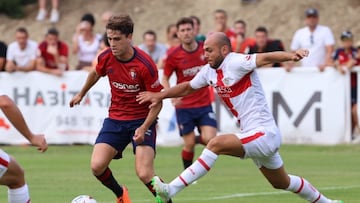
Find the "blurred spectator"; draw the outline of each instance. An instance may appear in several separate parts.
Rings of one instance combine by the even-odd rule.
[[[51,23],[55,23],[59,21],[60,15],[58,8],[59,4],[59,0],[51,0],[52,4],[52,7],[50,15],[50,21]],[[46,5],[46,1],[48,0],[38,0],[39,8],[38,14],[36,18],[37,21],[44,21],[47,15]]]
[[[34,41],[29,39],[29,35],[27,29],[23,27],[19,27],[16,31],[15,35],[16,41],[9,44],[7,51],[6,64],[6,68],[5,66],[6,71],[10,72],[19,71],[23,71],[25,72],[32,71],[36,68],[35,67],[37,48],[37,42]]]
[[[43,42],[41,42],[38,48],[39,55],[37,59],[36,66],[37,70],[46,73],[52,74],[58,76],[62,76],[64,71],[69,69],[68,64],[68,45],[59,39],[59,31],[54,28],[50,28],[47,33]]]
[[[167,44],[166,45],[168,49],[170,49],[179,45],[180,45],[180,41],[177,36],[177,28],[175,24],[169,24],[166,31],[167,42],[166,42]]]
[[[258,53],[268,52],[279,51],[284,51],[284,49],[283,45],[281,41],[277,39],[270,39],[268,36],[268,32],[266,28],[261,26],[257,28],[255,32],[255,41],[256,41],[255,45],[249,47],[249,54]],[[275,63],[266,65],[268,67],[278,67],[282,66],[281,63]]]
[[[143,43],[138,46],[139,48],[149,54],[155,63],[156,64],[158,64],[161,59],[165,56],[167,49],[167,47],[163,44],[157,42],[157,38],[156,33],[152,30],[147,30],[143,35]]]
[[[102,52],[110,47],[110,45],[108,41],[106,31],[101,38],[100,42],[100,46],[95,58],[93,60],[90,66],[86,66],[81,70],[90,71],[96,68],[96,66],[98,63],[98,57]]]
[[[205,41],[206,37],[206,36],[200,33],[200,30],[201,22],[199,17],[193,15],[189,17],[193,20],[194,24],[194,31],[196,36],[195,37],[196,41],[201,42]]]
[[[4,71],[5,69],[6,58],[7,46],[4,42],[0,41],[0,71]]]
[[[335,41],[331,30],[329,27],[318,24],[319,20],[319,15],[317,10],[313,8],[309,8],[305,12],[306,17],[305,22],[307,26],[296,31],[291,43],[291,50],[295,51],[300,48],[304,48],[309,50],[309,56],[301,60],[301,65],[309,67],[319,67],[320,71],[324,70],[326,66],[332,65],[332,59],[331,57],[333,52]]]
[[[95,24],[95,19],[92,14],[85,14],[81,19],[81,21],[78,26],[77,25],[76,31],[73,37],[73,53],[78,55],[78,65],[76,66],[76,70],[80,70],[84,68],[84,67],[91,66],[92,62],[96,56],[100,46],[100,41],[102,36],[99,34],[95,34],[93,28]]]
[[[241,20],[237,20],[234,24],[234,30],[236,37],[232,38],[231,41],[232,48],[234,52],[241,53],[247,53],[249,52],[248,48],[251,46],[255,45],[255,39],[253,38],[247,38],[246,35],[246,25],[245,21]]]
[[[102,22],[105,26],[112,15],[113,16],[114,13],[111,11],[105,11],[102,15],[101,17],[102,21]]]
[[[338,48],[334,53],[333,58],[335,65],[337,69],[340,73],[344,74],[350,70],[356,65],[358,65],[357,56],[357,49],[353,45],[353,34],[349,31],[343,31],[340,37],[342,43],[342,47]],[[357,100],[357,72],[351,72],[351,93],[352,115],[352,130],[353,136],[360,137],[360,130],[358,125]]]
[[[235,32],[227,25],[227,13],[225,10],[221,9],[216,9],[214,13],[215,31],[217,32],[221,32],[225,33],[230,40],[231,40],[234,38],[236,38]]]

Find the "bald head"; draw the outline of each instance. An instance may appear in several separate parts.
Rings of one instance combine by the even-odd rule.
[[[214,32],[210,34],[209,34],[206,40],[207,41],[211,44],[213,44],[219,47],[220,48],[224,46],[225,46],[231,50],[231,43],[229,39],[226,35],[225,33],[221,32]]]

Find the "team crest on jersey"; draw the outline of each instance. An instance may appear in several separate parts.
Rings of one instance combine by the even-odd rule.
[[[230,85],[232,80],[234,79],[230,78],[223,78],[222,81],[226,86],[229,86]]]
[[[135,70],[131,69],[130,71],[130,75],[133,80],[135,80],[137,75],[136,74]]]

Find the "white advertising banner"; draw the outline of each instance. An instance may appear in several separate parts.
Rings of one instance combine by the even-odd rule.
[[[265,69],[257,70],[263,85],[269,105],[276,119],[282,133],[284,143],[299,144],[318,144],[331,145],[350,141],[350,110],[349,75],[344,76],[329,68],[325,72],[321,73],[316,69],[307,68],[295,69],[288,74],[284,69]],[[89,91],[82,104],[73,108],[69,108],[68,104],[70,100],[80,89],[86,80],[87,72],[79,71],[70,71],[65,73],[63,77],[57,77],[37,72],[23,73],[0,73],[0,93],[6,94],[15,101],[21,110],[32,131],[45,134],[49,144],[93,144],[102,125],[103,120],[108,114],[108,107],[110,103],[109,87],[107,78],[101,78],[95,86]],[[166,99],[158,120],[157,145],[180,145],[182,141],[178,134],[174,108],[171,104],[169,99]],[[0,110],[0,144],[22,144],[27,142],[14,128]],[[222,105],[218,103],[213,105],[217,111],[219,121],[219,131],[224,132],[231,132],[238,131],[235,120]],[[171,83],[175,85],[175,77],[171,77]],[[160,70],[159,76],[163,75]]]

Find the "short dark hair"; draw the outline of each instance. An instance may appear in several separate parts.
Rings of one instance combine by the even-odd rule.
[[[262,26],[258,26],[260,27],[256,28],[255,32],[262,32],[266,34],[268,34],[268,32],[266,28],[267,27]]]
[[[28,32],[26,28],[24,27],[20,27],[18,28],[17,28],[16,32],[24,33],[24,34],[28,35]]]
[[[145,35],[153,35],[156,41],[157,38],[157,36],[155,32],[156,31],[151,30],[147,30],[147,31],[143,33],[143,38],[145,38]]]
[[[242,24],[245,28],[246,26],[246,22],[244,20],[238,19],[240,20],[237,20],[233,23],[236,24]]]
[[[193,15],[189,17],[197,22],[197,24],[201,25],[199,24],[201,24],[200,18],[194,15]]]
[[[106,30],[107,29],[119,31],[126,36],[133,33],[134,25],[133,21],[132,20],[128,14],[122,14],[118,15],[114,15],[111,17],[110,18],[106,26]]]
[[[52,35],[59,36],[59,32],[56,28],[52,27],[54,28],[50,28],[47,32],[47,35]]]
[[[95,18],[92,13],[87,13],[83,15],[81,19],[81,21],[85,21],[89,22],[92,26],[94,26],[96,21],[95,22]]]
[[[194,27],[194,23],[192,19],[193,18],[188,17],[185,17],[181,18],[177,21],[176,26],[178,29],[180,25],[189,24],[191,24],[192,27]]]
[[[222,13],[223,14],[227,17],[227,12],[223,9],[216,9],[214,12],[214,14],[218,13]]]

